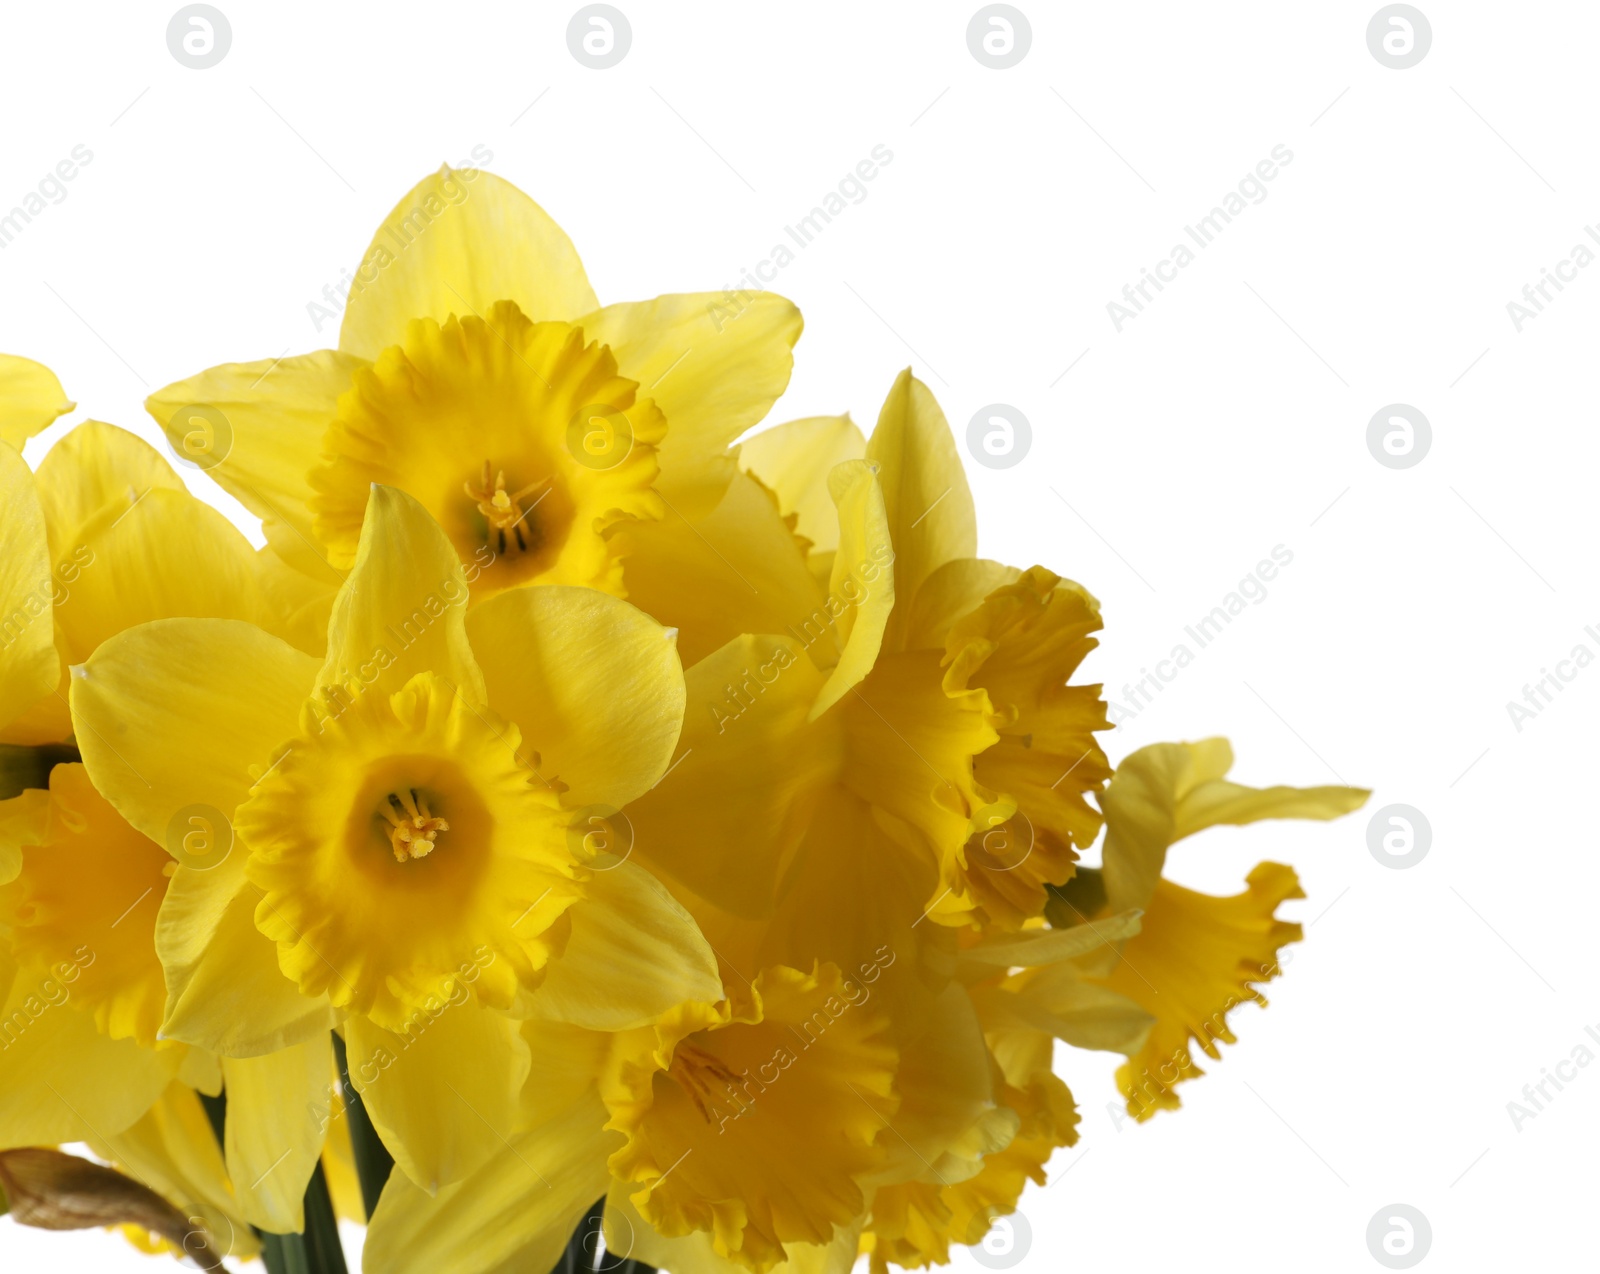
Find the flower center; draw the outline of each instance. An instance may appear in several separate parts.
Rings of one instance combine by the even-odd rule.
[[[525,552],[541,540],[533,523],[524,528],[523,522],[551,490],[552,479],[548,477],[535,481],[508,495],[504,470],[495,471],[492,487],[490,481],[493,466],[486,458],[483,466],[481,482],[476,485],[469,480],[463,484],[466,494],[476,502],[476,506],[486,523],[485,540],[501,555],[507,554],[513,542],[518,552]],[[525,510],[521,503],[536,492],[540,493]]]
[[[741,1077],[719,1059],[685,1042],[676,1046],[672,1063],[667,1073],[687,1096],[707,1123],[713,1122],[711,1111],[718,1098],[739,1100]]]
[[[448,821],[431,814],[425,795],[409,787],[401,787],[384,798],[375,812],[389,824],[388,835],[397,863],[426,857],[436,846],[438,832],[450,830]]]

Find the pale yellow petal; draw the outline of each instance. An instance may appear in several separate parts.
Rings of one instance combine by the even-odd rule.
[[[1011,980],[1006,986],[974,989],[973,999],[987,1032],[1027,1030],[1051,1035],[1077,1048],[1132,1053],[1138,1050],[1148,1036],[1154,1020],[1137,999],[1084,978],[1070,962],[1048,966]]]
[[[0,444],[0,537],[6,548],[0,559],[0,710],[0,728],[10,724],[31,704],[55,690],[61,667],[53,643],[52,608],[56,594],[43,519],[31,471],[16,450]]]
[[[671,508],[663,521],[630,529],[631,553],[624,560],[628,599],[662,623],[678,630],[678,646],[686,668],[743,634],[790,634],[806,648],[816,647],[818,666],[832,667],[838,649],[824,592],[810,572],[803,549],[779,513],[773,495],[746,474],[733,478],[716,510],[694,522]]]
[[[997,932],[985,936],[962,951],[962,959],[981,965],[1000,967],[1035,967],[1073,959],[1104,946],[1127,940],[1139,931],[1141,915],[1139,911],[1128,911],[1066,929],[1040,928],[1013,933]]]
[[[307,473],[318,463],[324,436],[340,395],[350,388],[354,373],[365,360],[326,350],[280,359],[218,366],[157,391],[144,404],[178,453],[189,457],[263,521],[263,530],[274,547],[303,570],[328,573],[306,503],[311,494]]]
[[[738,436],[763,419],[788,383],[793,364],[792,349],[803,327],[800,313],[792,303],[774,293],[751,293],[734,318],[719,309],[724,299],[719,293],[667,295],[649,301],[613,305],[578,320],[588,338],[610,345],[623,375],[640,382],[640,393],[653,399],[667,417],[667,436],[657,452],[661,468],[657,488],[682,517],[698,518],[714,508],[735,471],[735,459],[728,449]]]
[[[1369,793],[1361,789],[1332,786],[1301,789],[1282,787],[1251,789],[1222,779],[1233,762],[1227,740],[1215,738],[1195,743],[1154,744],[1130,754],[1120,763],[1102,799],[1107,825],[1104,860],[1107,899],[1112,910],[1145,907],[1161,875],[1167,850],[1175,841],[1212,825],[1241,825],[1272,817],[1332,820],[1362,806]]]
[[[490,708],[521,727],[524,743],[537,752],[540,773],[566,785],[565,801],[576,808],[601,803],[620,807],[649,789],[669,765],[681,726],[685,696],[682,671],[672,634],[636,607],[596,590],[541,586],[506,591],[474,609],[467,618],[467,636],[483,673]]]
[[[504,178],[474,169],[445,168],[424,178],[395,205],[378,229],[355,274],[340,331],[340,350],[369,359],[399,341],[408,319],[431,318],[442,323],[450,314],[485,316],[496,301],[513,300],[532,321],[569,320],[594,309],[597,303],[576,250],[567,235],[539,205]]]
[[[837,508],[839,539],[832,563],[827,600],[828,614],[834,618],[835,640],[842,650],[810,713],[814,720],[862,681],[872,670],[881,648],[885,630],[895,605],[894,554],[883,496],[874,467],[865,461],[846,461],[829,475],[829,488]]]
[[[214,1250],[244,1260],[258,1253],[259,1244],[239,1208],[212,1125],[194,1091],[182,1083],[174,1083],[139,1121],[122,1133],[88,1139],[94,1151],[167,1198],[175,1201],[212,1236]]]
[[[373,1216],[365,1242],[362,1268],[370,1274],[488,1274],[501,1271],[546,1271],[556,1266],[575,1227],[610,1182],[605,1160],[621,1139],[603,1130],[607,1111],[594,1094],[571,1104],[558,1119],[532,1131],[507,1136],[507,1144],[473,1176],[429,1194],[400,1173],[392,1174]]]
[[[41,431],[62,415],[74,409],[76,404],[68,400],[56,375],[40,364],[19,356],[0,354],[0,441],[19,451],[26,440]]]
[[[46,970],[20,968],[0,948],[0,1146],[51,1145],[121,1132],[139,1118],[166,1088],[179,1057],[140,1047],[130,1039],[113,1040],[97,1030],[92,1016],[73,1005],[72,988],[82,970],[70,964]]]
[[[272,1233],[295,1233],[304,1229],[303,1196],[320,1154],[331,1107],[332,1046],[330,1036],[322,1035],[305,1043],[257,1058],[223,1060],[223,1071],[228,1102],[225,1129],[226,1163],[239,1198],[239,1210],[251,1225]]]
[[[73,669],[71,696],[79,746],[95,786],[137,830],[169,849],[175,825],[180,837],[192,825],[174,819],[189,807],[204,806],[229,821],[262,769],[272,764],[274,748],[297,733],[298,715],[315,677],[316,661],[250,624],[229,620],[171,618],[124,631],[101,645],[86,663]]]
[[[403,1173],[429,1194],[472,1175],[504,1150],[506,1137],[520,1110],[520,1091],[529,1071],[529,1050],[516,1021],[469,998],[469,986],[459,979],[441,987],[433,1001],[415,1013],[404,1035],[384,1030],[363,1018],[352,1017],[345,1023],[351,1077],[375,1125]]]
[[[231,1057],[257,1057],[325,1036],[335,1023],[327,997],[308,998],[280,971],[275,944],[256,928],[253,915],[261,893],[244,878],[244,846],[234,846],[225,861],[205,869],[178,864],[157,918],[156,945],[166,974],[167,1000],[162,1035]]]
[[[155,490],[183,491],[186,487],[165,458],[145,440],[117,426],[90,419],[71,430],[55,443],[42,460],[35,476],[54,563],[88,565],[85,537],[115,521],[146,493]]]
[[[674,878],[737,915],[765,915],[806,828],[819,786],[831,780],[842,756],[836,723],[826,719],[807,727],[806,716],[823,679],[793,641],[770,637],[740,637],[686,671],[687,706],[677,765],[654,788],[628,807],[637,854],[646,867]]]
[[[22,866],[24,845],[40,844],[45,834],[50,807],[49,792],[41,787],[28,787],[12,798],[0,801],[0,885],[5,885],[15,878]]]
[[[244,537],[220,512],[185,491],[150,489],[112,523],[91,529],[81,541],[92,556],[71,585],[63,588],[55,613],[69,663],[83,662],[105,639],[130,627],[156,619],[191,618],[237,619],[255,623],[268,617],[257,579],[255,551]]]
[[[829,474],[836,464],[865,458],[866,440],[848,415],[833,417],[814,417],[784,423],[751,436],[740,443],[739,464],[778,495],[781,513],[797,515],[797,532],[812,542],[815,550],[823,552],[834,550],[839,540],[838,516],[829,488]]]
[[[642,1026],[683,1001],[716,1002],[724,996],[716,957],[690,915],[648,871],[626,860],[607,870],[596,870],[586,888],[586,898],[571,910],[572,932],[566,949],[528,1001],[534,1016],[600,1031],[619,1031]]]
[[[419,502],[397,488],[373,485],[354,566],[334,600],[329,627],[327,657],[317,681],[329,712],[338,714],[342,700],[329,696],[327,687],[337,687],[346,695],[397,692],[417,673],[432,672],[453,685],[475,706],[486,703],[483,677],[464,631],[469,586],[453,545]]]
[[[867,446],[868,459],[878,462],[895,554],[895,590],[902,606],[891,622],[884,647],[891,652],[908,646],[911,609],[922,583],[948,560],[976,557],[976,516],[971,494],[948,424],[932,393],[907,370],[899,375],[889,393]]]

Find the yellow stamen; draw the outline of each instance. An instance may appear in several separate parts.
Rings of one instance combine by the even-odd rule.
[[[740,1077],[719,1059],[687,1043],[681,1043],[676,1048],[672,1063],[667,1073],[681,1088],[707,1123],[713,1122],[710,1109],[718,1096],[730,1098],[742,1107],[744,1103]],[[713,1079],[720,1081],[725,1091],[720,1095],[711,1083]]]
[[[522,551],[528,550],[530,537],[521,525],[538,501],[524,510],[521,503],[534,493],[550,487],[552,479],[548,477],[528,484],[513,493],[507,493],[504,470],[495,472],[490,461],[485,460],[481,483],[476,486],[470,481],[463,484],[466,494],[475,501],[478,510],[486,520],[491,536],[497,540],[499,553],[508,551],[508,531],[513,534],[517,548]]]
[[[425,797],[408,788],[401,788],[381,802],[377,811],[390,825],[389,834],[391,845],[397,862],[426,857],[435,847],[437,833],[449,830],[448,820],[432,816]]]

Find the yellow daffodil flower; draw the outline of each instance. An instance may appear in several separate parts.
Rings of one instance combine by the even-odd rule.
[[[1285,900],[1304,897],[1292,868],[1264,861],[1250,872],[1244,894],[1218,898],[1182,887],[1162,875],[1171,845],[1206,828],[1282,818],[1332,820],[1361,807],[1370,793],[1350,786],[1250,788],[1225,779],[1234,759],[1228,741],[1214,738],[1195,743],[1154,744],[1123,759],[1102,799],[1108,825],[1101,872],[1083,872],[1064,889],[1056,919],[1067,924],[1103,924],[1097,917],[1135,909],[1143,913],[1140,929],[1113,960],[1090,961],[1084,970],[1104,992],[1144,1009],[1153,1020],[1147,1035],[1132,1048],[1104,1043],[1130,1055],[1116,1075],[1130,1113],[1141,1120],[1181,1104],[1175,1085],[1205,1073],[1195,1064],[1192,1045],[1218,1061],[1218,1042],[1236,1042],[1226,1017],[1243,1002],[1267,1003],[1256,985],[1279,975],[1278,953],[1285,944],[1301,940],[1302,926],[1275,918],[1277,907]],[[1096,997],[1083,981],[1076,977],[1064,983],[1023,988],[1023,997],[1039,1009],[1054,999],[1089,1007]]]
[[[625,594],[624,557],[663,519],[698,518],[717,503],[735,473],[728,444],[763,417],[787,384],[802,320],[792,304],[770,293],[754,294],[730,317],[721,294],[682,294],[600,308],[571,241],[541,208],[510,183],[488,172],[444,168],[420,182],[380,225],[350,287],[337,350],[215,368],[156,392],[146,405],[177,447],[187,447],[220,483],[262,519],[270,544],[303,569],[320,576],[352,566],[370,486],[374,481],[406,490],[428,509],[472,571],[476,598],[526,583],[582,585]]]
[[[518,1019],[569,1021],[611,1031],[643,1025],[678,1002],[721,1000],[715,961],[688,915],[647,872],[631,862],[598,862],[583,843],[588,810],[613,810],[648,789],[665,769],[679,730],[683,682],[671,634],[625,603],[595,591],[552,588],[513,590],[467,612],[468,579],[451,541],[412,496],[374,486],[355,564],[334,600],[324,660],[314,659],[255,626],[235,621],[171,619],[114,636],[73,672],[72,698],[85,762],[98,787],[137,829],[157,834],[186,808],[209,808],[239,841],[218,863],[175,869],[155,931],[168,989],[163,1033],[222,1054],[230,1098],[229,1165],[236,1181],[292,1152],[280,1201],[291,1210],[320,1149],[328,1111],[329,1027],[342,1025],[355,1084],[403,1172],[428,1192],[469,1175],[504,1145],[531,1061]],[[243,1120],[236,1140],[233,1111],[288,1110],[289,1118]]]

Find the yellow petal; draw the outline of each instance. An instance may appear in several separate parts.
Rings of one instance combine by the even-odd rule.
[[[36,478],[53,560],[59,565],[71,561],[81,567],[88,565],[85,537],[112,524],[146,493],[155,490],[183,491],[187,489],[163,456],[146,441],[119,427],[93,420],[80,424],[55,443],[40,463]]]
[[[509,182],[489,172],[445,167],[423,179],[395,205],[376,233],[356,272],[341,327],[340,350],[369,359],[401,339],[407,320],[430,317],[442,323],[450,314],[485,316],[495,301],[512,300],[533,320],[570,319],[594,309],[597,302],[571,240],[540,206]]]
[[[159,844],[168,845],[193,827],[175,817],[191,807],[204,806],[227,823],[281,742],[294,736],[301,707],[315,675],[317,661],[251,625],[230,620],[172,618],[125,631],[103,643],[86,663],[73,669],[71,696],[79,746],[94,784],[130,823]]]
[[[76,404],[67,399],[58,379],[49,369],[40,364],[18,356],[0,354],[0,441],[19,451],[26,440],[41,431],[62,415],[74,409]]]
[[[895,380],[868,443],[867,456],[878,463],[895,551],[895,591],[902,608],[892,619],[884,648],[891,651],[906,648],[910,633],[910,612],[922,583],[940,566],[953,559],[976,557],[976,521],[973,501],[949,426],[930,390],[906,370]]]
[[[842,649],[838,660],[811,710],[814,720],[867,677],[877,659],[896,598],[893,569],[894,557],[883,496],[873,467],[864,461],[847,461],[829,475],[829,488],[837,506],[838,542],[831,569],[827,605],[835,624],[835,640]]]
[[[683,674],[671,632],[628,603],[593,590],[545,587],[504,592],[473,610],[467,618],[467,636],[483,673],[490,707],[522,728],[525,743],[538,753],[540,772],[566,784],[566,802],[575,808],[604,802],[618,808],[650,789],[670,762],[681,726],[685,698]]]
[[[256,1254],[260,1247],[239,1207],[215,1132],[194,1090],[175,1082],[137,1123],[119,1134],[89,1138],[91,1147],[102,1156],[196,1216],[212,1237],[215,1250],[244,1260]]]
[[[1177,840],[1216,824],[1242,825],[1268,818],[1334,819],[1361,807],[1370,793],[1362,789],[1332,786],[1301,789],[1280,786],[1264,789],[1252,789],[1223,779],[1234,759],[1226,739],[1214,738],[1195,743],[1154,744],[1128,755],[1119,766],[1101,801],[1108,822],[1103,864],[1108,902],[1113,911],[1146,906],[1161,874],[1169,846]]]
[[[941,870],[940,896],[925,903],[941,923],[953,923],[973,905],[964,881],[966,845],[978,813],[995,805],[995,795],[974,778],[973,758],[998,741],[986,694],[978,689],[948,693],[941,679],[939,651],[923,650],[880,656],[868,677],[840,702],[848,744],[848,760],[841,771],[844,782],[862,799],[884,809],[922,832]],[[1015,807],[1004,807],[1002,816],[1009,817]]]
[[[473,1176],[429,1194],[399,1172],[392,1174],[371,1220],[364,1247],[363,1268],[371,1274],[431,1274],[445,1269],[457,1274],[487,1274],[491,1271],[546,1271],[557,1265],[574,1229],[596,1199],[604,1195],[609,1178],[604,1161],[619,1139],[602,1130],[606,1111],[595,1095],[569,1105],[559,1118],[532,1131],[507,1136],[507,1144]]]
[[[597,1031],[617,1031],[642,1026],[682,1001],[714,1002],[724,995],[716,958],[690,915],[648,871],[628,861],[606,870],[596,870],[586,888],[586,898],[571,910],[572,932],[566,948],[528,1002],[534,1017],[579,1025]]]
[[[837,726],[828,719],[806,727],[806,716],[823,679],[792,641],[770,637],[740,637],[686,671],[687,703],[677,765],[651,790],[628,807],[638,853],[645,866],[668,875],[738,915],[766,914],[806,827],[819,785],[829,780],[840,762],[841,748]]]
[[[50,804],[48,791],[30,786],[11,799],[0,801],[0,886],[10,883],[21,869],[23,846],[40,843],[45,833]]]
[[[167,999],[162,1035],[231,1057],[257,1057],[325,1036],[335,1023],[327,997],[307,997],[281,972],[275,944],[255,926],[254,913],[261,894],[244,877],[245,848],[236,845],[225,862],[205,869],[178,865],[157,919],[156,948],[166,972]]]
[[[832,666],[838,656],[831,617],[821,589],[808,568],[803,548],[778,512],[772,495],[746,474],[734,477],[716,510],[695,522],[670,509],[664,521],[630,529],[631,551],[624,564],[628,599],[661,622],[678,630],[678,646],[686,669],[744,633],[792,634],[806,648],[817,647],[817,666]]]
[[[737,437],[761,420],[787,386],[793,364],[792,349],[803,327],[800,313],[792,303],[774,293],[754,293],[734,318],[724,314],[721,294],[665,295],[650,301],[611,305],[579,320],[587,337],[606,343],[616,356],[622,374],[640,382],[640,393],[652,397],[667,417],[668,430],[659,452],[661,470],[657,488],[679,515],[692,520],[705,515],[718,503],[737,466],[728,449]]]
[[[193,457],[219,484],[262,520],[269,543],[301,569],[328,574],[322,551],[315,541],[307,503],[311,493],[307,474],[315,466],[339,397],[350,388],[354,373],[365,360],[327,350],[280,359],[218,366],[155,392],[144,404],[179,454]]]
[[[1301,939],[1302,926],[1277,920],[1274,913],[1282,900],[1304,897],[1292,868],[1263,862],[1250,872],[1245,893],[1224,898],[1204,895],[1160,879],[1150,902],[1143,931],[1125,947],[1121,962],[1106,981],[1109,988],[1140,1003],[1157,1019],[1145,1044],[1116,1074],[1130,1113],[1144,1121],[1158,1110],[1179,1107],[1176,1084],[1203,1074],[1193,1059],[1191,1041],[1213,1059],[1221,1058],[1216,1042],[1237,1042],[1226,1017],[1241,1002],[1267,1003],[1254,984],[1278,976],[1280,947]]]
[[[238,1193],[240,1211],[251,1225],[272,1233],[295,1233],[304,1229],[303,1195],[321,1152],[331,1105],[332,1046],[329,1035],[322,1036],[266,1056],[247,1059],[224,1059],[223,1068],[228,1102],[225,1129],[226,1158],[229,1174]]]
[[[141,1048],[131,1040],[113,1040],[96,1030],[93,1018],[72,1004],[73,988],[83,969],[76,963],[46,970],[21,968],[0,948],[0,1120],[0,1146],[50,1145],[120,1132],[136,1121],[169,1084],[177,1059],[174,1053]]]
[[[184,491],[150,489],[111,524],[91,530],[81,541],[93,555],[71,586],[65,588],[55,612],[69,662],[78,663],[87,658],[101,642],[123,629],[155,619],[188,618],[238,619],[253,623],[267,619],[267,611],[258,586],[255,549],[221,513]]]
[[[829,487],[829,474],[836,464],[865,458],[867,442],[849,415],[833,417],[813,417],[780,424],[744,440],[740,445],[739,464],[777,494],[781,513],[797,515],[797,532],[811,542],[817,551],[825,552],[836,548],[839,540],[838,518]]]
[[[603,1086],[614,1127],[629,1139],[609,1160],[613,1174],[638,1186],[630,1200],[657,1229],[669,1236],[710,1230],[718,1253],[753,1271],[765,1271],[786,1258],[786,1243],[827,1244],[839,1224],[850,1224],[866,1202],[859,1182],[883,1164],[898,1103],[894,1079],[897,1056],[882,1007],[850,993],[836,967],[820,964],[811,974],[776,966],[758,974],[748,992],[749,1008],[674,1041],[676,1023],[619,1038],[618,1057]]]
[[[157,911],[168,885],[169,857],[161,847],[128,825],[92,786],[82,764],[59,764],[50,772],[50,805],[43,836],[23,849],[23,870],[12,884],[0,890],[0,922],[8,931],[12,953],[26,966],[59,969],[76,962],[81,971],[72,990],[75,1006],[92,1015],[99,1029],[113,1039],[133,1038],[146,1047],[154,1047],[165,995],[162,970],[153,943]]]
[[[26,707],[55,690],[60,668],[53,641],[52,602],[56,594],[43,519],[31,471],[16,450],[0,444],[0,536],[6,547],[0,562],[0,691],[0,728],[12,723]]]
[[[1069,961],[1027,971],[1008,980],[1003,986],[975,988],[971,995],[990,1036],[1022,1031],[1041,1032],[1079,1048],[1127,1053],[1136,1052],[1148,1037],[1154,1019],[1138,999],[1089,980]]]
[[[1042,928],[1013,933],[997,932],[985,936],[962,951],[962,959],[981,965],[1006,968],[1042,966],[1076,958],[1105,945],[1123,941],[1138,933],[1142,914],[1137,911],[1128,911],[1066,929]]]
[[[416,1012],[403,1035],[380,1029],[364,1019],[352,1016],[346,1023],[351,1078],[399,1169],[428,1195],[474,1174],[505,1149],[507,1134],[518,1116],[521,1088],[529,1072],[529,1050],[516,1022],[496,1010],[484,1008],[468,999],[468,984],[461,979],[441,986],[433,1002]]]
[[[338,687],[345,696],[399,691],[417,673],[432,672],[458,688],[467,701],[479,706],[485,703],[484,679],[470,649],[464,628],[469,586],[454,547],[419,502],[395,487],[373,486],[353,569],[335,598],[330,621],[326,661],[316,683],[323,691],[325,709],[337,716],[342,702],[329,697],[329,687]]]

